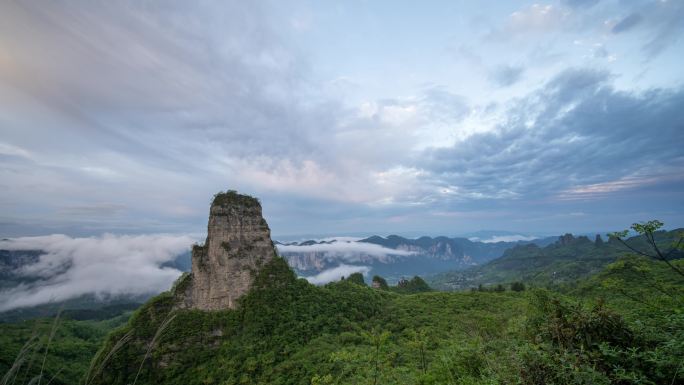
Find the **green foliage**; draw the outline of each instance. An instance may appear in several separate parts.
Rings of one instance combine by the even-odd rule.
[[[518,281],[511,283],[511,290],[517,292],[525,291],[526,288],[524,283]]]
[[[261,207],[260,203],[258,199],[254,197],[237,193],[237,191],[233,190],[226,190],[228,191],[218,193],[214,195],[211,206],[232,206],[234,205],[248,207]]]
[[[171,290],[172,293],[180,295],[186,291],[190,285],[192,281],[192,276],[189,272],[184,272],[174,283]]]
[[[658,220],[653,220],[645,222],[639,223],[634,223],[629,227],[636,232],[642,235],[655,232],[664,226],[662,222]],[[629,234],[629,230],[619,231],[608,234],[609,237],[620,238],[624,238]]]
[[[661,261],[665,262],[672,270],[684,278],[684,269],[679,268],[670,262],[671,259],[680,258],[684,257],[684,232],[677,231],[671,244],[667,250],[662,246],[662,239],[660,243],[656,238],[658,231],[664,224],[657,220],[652,220],[647,222],[632,224],[631,229],[633,230],[646,240],[646,247],[635,247],[622,239],[628,235],[628,230],[611,233],[609,236],[621,243],[627,249],[639,255]]]
[[[638,250],[647,250],[653,247],[651,240],[643,234],[623,241],[624,244],[613,235],[607,243],[593,242],[584,236],[575,238],[566,234],[555,243],[543,248],[531,244],[517,246],[506,251],[503,256],[486,264],[461,271],[444,273],[432,278],[431,285],[437,289],[448,290],[465,290],[482,285],[486,287],[499,284],[506,284],[518,281],[528,286],[553,288],[559,290],[566,290],[575,287],[578,282],[600,272],[607,266],[627,254],[632,254],[630,248]],[[680,230],[665,232],[659,232],[653,242],[658,248],[665,248],[669,245],[678,243],[681,238]],[[675,252],[671,256],[681,256]]]
[[[565,299],[546,291],[535,291],[534,298],[537,312],[528,319],[527,330],[531,343],[523,346],[519,353],[522,360],[521,377],[523,384],[645,384],[676,383],[679,378],[684,379],[678,371],[684,350],[675,350],[684,347],[683,333],[676,329],[684,319],[681,315],[668,317],[662,329],[644,329],[642,323],[637,323],[632,326],[617,312],[609,308],[604,301],[600,300],[590,306]],[[662,333],[671,327],[674,332]]]
[[[366,285],[364,279],[363,275],[361,273],[357,272],[357,273],[351,273],[347,279],[348,282],[350,282],[361,285]]]
[[[408,294],[426,292],[432,291],[432,289],[420,276],[415,276],[409,280],[403,279],[399,281],[397,286],[389,288],[393,291],[399,293]]]
[[[386,280],[380,276],[376,275],[372,278],[372,286],[381,290],[389,290],[389,287]]]
[[[671,270],[668,270],[665,264],[651,261],[643,257],[631,256],[622,258],[610,265],[590,282],[598,281],[603,292],[610,292],[623,298],[654,309],[684,307],[684,289],[681,278]],[[684,260],[672,261],[674,266],[683,266]],[[586,285],[581,285],[579,291],[586,291]],[[634,285],[633,282],[640,282],[640,285]]]
[[[42,383],[45,384],[52,379],[51,384],[78,384],[88,369],[89,362],[101,346],[109,331],[127,321],[128,314],[121,315],[105,320],[87,320],[83,321],[68,319],[66,311],[61,319],[49,319],[44,318],[13,323],[0,323],[0,371],[1,375],[11,374],[8,383],[25,384],[40,375],[42,366]],[[16,369],[12,374],[10,368],[16,363]],[[45,356],[45,365],[41,364]]]
[[[172,310],[172,297],[166,293],[149,302],[135,313],[128,325],[112,334],[102,350],[101,358],[124,336],[130,333],[132,339],[111,356],[102,373],[97,375],[92,383],[121,384],[133,383],[140,368],[137,384],[189,384],[212,383],[232,384],[249,383],[288,384],[312,383],[327,384],[358,383],[392,384],[421,383],[439,384],[445,371],[469,370],[484,379],[488,372],[471,370],[472,365],[445,368],[444,362],[461,362],[455,347],[474,338],[478,339],[477,347],[495,344],[512,323],[519,322],[518,310],[526,300],[522,297],[503,294],[486,299],[478,294],[425,293],[409,295],[371,289],[348,280],[317,287],[297,278],[282,258],[276,258],[263,267],[255,277],[253,289],[241,299],[239,309],[214,312]],[[159,327],[170,314],[176,316],[160,334]],[[415,288],[425,289],[424,280],[414,279]],[[481,361],[493,364],[495,356],[488,356]]]

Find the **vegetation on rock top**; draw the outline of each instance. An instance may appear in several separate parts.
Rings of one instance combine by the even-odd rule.
[[[220,192],[214,195],[211,206],[230,206],[237,205],[235,206],[254,207],[261,207],[259,200],[256,198],[248,195],[240,194],[234,190],[228,190],[224,192]]]

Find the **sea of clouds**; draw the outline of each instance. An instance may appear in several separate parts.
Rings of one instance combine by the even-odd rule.
[[[176,278],[181,274],[179,270],[161,265],[173,260],[179,255],[188,251],[195,240],[191,236],[162,234],[150,235],[121,235],[105,234],[100,236],[77,238],[61,235],[13,238],[0,241],[0,249],[9,250],[41,250],[45,252],[36,263],[24,266],[17,270],[15,274],[38,280],[0,291],[0,311],[52,302],[59,302],[87,294],[94,294],[99,297],[125,295],[142,295],[158,293],[169,289]]]
[[[370,273],[371,268],[367,266],[341,264],[340,266],[325,270],[313,276],[303,277],[309,282],[316,285],[321,285],[330,282],[339,280],[343,277],[347,277],[353,273],[362,273],[365,277]]]
[[[368,259],[368,257],[379,260],[384,260],[390,256],[409,256],[415,254],[411,251],[391,249],[375,244],[335,238],[336,241],[332,243],[321,243],[309,245],[276,245],[280,253],[324,253],[326,258],[331,259],[342,260],[351,263],[357,262]]]
[[[370,243],[358,242],[360,238],[348,237],[333,237],[317,240],[320,241],[335,241],[331,243],[320,243],[309,245],[278,245],[277,247],[280,253],[293,254],[299,254],[318,253],[321,258],[339,265],[322,271],[315,275],[302,277],[313,284],[320,285],[339,280],[352,274],[358,272],[366,276],[370,273],[372,267],[358,263],[368,263],[369,259],[384,261],[391,257],[398,256],[409,256],[415,254],[415,252],[404,250],[397,250]]]
[[[486,239],[482,239],[478,237],[471,237],[467,239],[476,242],[490,243],[507,242],[530,241],[540,238],[536,236],[529,236],[523,235],[516,234],[512,235],[496,235]]]
[[[182,272],[165,264],[174,260],[180,255],[187,252],[198,239],[187,235],[160,234],[142,235],[121,235],[107,234],[91,237],[71,237],[66,235],[57,234],[47,236],[23,237],[0,240],[0,250],[40,250],[44,252],[35,263],[22,266],[12,273],[30,282],[0,291],[0,311],[51,303],[57,303],[84,295],[94,295],[99,298],[147,295],[155,294],[169,289]],[[381,260],[389,255],[407,256],[413,253],[402,250],[395,250],[369,243],[357,242],[355,237],[325,239],[337,241],[330,244],[318,244],[306,246],[288,245],[278,245],[279,252],[295,253],[324,252],[327,257],[337,260],[340,264],[312,276],[303,277],[313,284],[319,285],[338,280],[355,272],[367,275],[372,270],[369,266],[353,264],[360,262],[363,256]]]

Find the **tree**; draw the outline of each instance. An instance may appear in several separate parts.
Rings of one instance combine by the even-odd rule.
[[[378,289],[384,290],[388,290],[390,288],[389,287],[385,279],[380,276],[376,275],[372,278],[372,287]]]
[[[517,281],[519,282],[513,282],[511,285],[511,290],[516,292],[520,292],[525,290],[526,289],[524,283]]]
[[[423,329],[417,331],[410,328],[407,333],[410,338],[408,344],[411,348],[415,350],[418,355],[419,361],[419,367],[424,375],[427,373],[427,360],[426,356],[427,344],[428,337],[426,331]]]
[[[387,342],[390,336],[390,331],[380,331],[377,329],[373,329],[372,332],[362,332],[363,335],[373,348],[372,356],[370,362],[372,365],[372,369],[373,385],[377,385],[379,381],[383,363],[381,355],[383,353],[383,349]]]
[[[399,281],[397,286],[393,290],[400,293],[410,294],[424,292],[428,292],[433,290],[423,279],[418,276],[414,276],[411,280],[407,280],[403,278]]]
[[[676,251],[682,250],[683,246],[684,234],[679,234],[677,240],[673,242],[669,250],[665,251],[660,249],[655,240],[655,234],[664,224],[658,220],[652,220],[647,222],[637,223],[632,224],[631,229],[640,235],[644,236],[651,250],[640,250],[628,244],[624,239],[628,234],[630,230],[625,230],[608,234],[609,237],[615,239],[630,250],[638,254],[646,257],[652,259],[663,261],[673,270],[684,277],[684,272],[669,261]]]
[[[358,273],[352,273],[347,279],[347,281],[355,283],[361,285],[366,285],[362,274],[357,272]]]

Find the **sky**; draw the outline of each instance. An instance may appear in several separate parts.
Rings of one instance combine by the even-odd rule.
[[[70,237],[121,235],[186,234],[194,239],[206,231],[209,204],[214,193],[230,188],[259,197],[275,238],[309,234],[349,235],[364,234],[453,235],[486,229],[538,235],[618,230],[640,220],[659,219],[669,228],[684,227],[684,35],[684,1],[572,0],[549,2],[486,1],[296,1],[120,1],[0,2],[0,237],[66,235]]]

